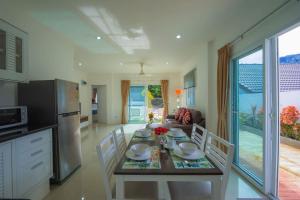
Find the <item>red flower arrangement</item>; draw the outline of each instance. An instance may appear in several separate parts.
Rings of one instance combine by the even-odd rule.
[[[281,124],[290,125],[294,125],[297,120],[299,119],[299,114],[300,116],[299,110],[294,106],[288,106],[284,108],[283,108],[281,113],[280,116],[280,120]]]
[[[162,127],[157,127],[159,128],[155,128],[154,131],[156,135],[162,135],[168,132],[169,130],[169,129]]]

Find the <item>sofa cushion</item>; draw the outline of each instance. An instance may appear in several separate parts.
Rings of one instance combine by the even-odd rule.
[[[184,115],[182,122],[185,126],[186,125],[192,124],[193,120],[192,122],[192,116],[190,111],[188,110],[187,110]]]
[[[179,118],[182,108],[178,108],[178,109],[175,113],[175,120],[179,120]]]
[[[179,121],[181,123],[185,113],[187,110],[186,108],[182,108],[180,113],[179,118],[177,121]]]

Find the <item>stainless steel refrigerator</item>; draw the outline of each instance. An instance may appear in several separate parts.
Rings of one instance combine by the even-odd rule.
[[[57,79],[55,80],[31,81],[28,83],[22,83],[18,84],[18,104],[28,106],[28,122],[31,124],[43,124],[48,125],[53,124],[57,124],[57,128],[53,129],[53,172],[54,176],[51,180],[52,183],[61,183],[77,169],[81,164],[81,149],[80,126],[79,94],[79,85],[76,83]]]

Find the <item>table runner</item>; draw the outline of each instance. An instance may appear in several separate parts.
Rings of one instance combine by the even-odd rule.
[[[127,158],[126,159],[122,167],[124,169],[159,169],[161,168],[160,159],[160,152],[159,147],[155,146],[152,146],[151,149],[151,157],[149,160],[143,161],[137,161]]]
[[[213,168],[213,166],[210,162],[206,157],[201,158],[197,160],[186,160],[179,157],[175,155],[173,151],[170,151],[170,154],[175,168],[178,169],[191,169],[208,168]]]

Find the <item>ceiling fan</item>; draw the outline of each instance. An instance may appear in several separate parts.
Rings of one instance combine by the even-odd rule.
[[[153,75],[149,74],[146,74],[144,71],[144,63],[142,62],[138,63],[140,64],[140,71],[138,75],[142,76],[146,76],[149,77]]]

